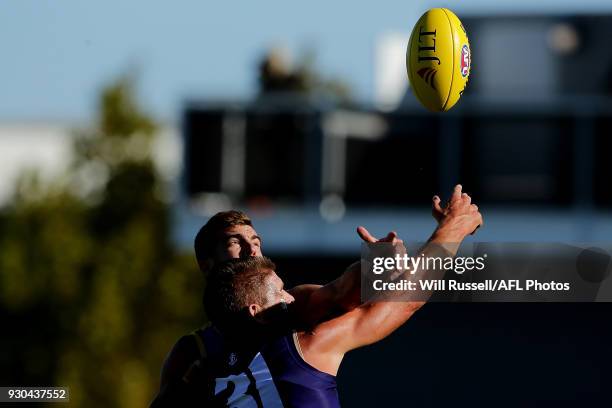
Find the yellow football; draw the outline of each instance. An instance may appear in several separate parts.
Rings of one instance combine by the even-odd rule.
[[[433,8],[424,13],[418,21],[413,29],[408,46],[406,57],[406,66],[411,87],[417,99],[429,110],[438,112],[447,111],[459,100],[467,84],[470,72],[471,58],[471,53],[466,31],[457,16],[447,8]]]

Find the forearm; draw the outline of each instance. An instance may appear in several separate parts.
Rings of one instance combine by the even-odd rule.
[[[330,284],[334,303],[344,311],[348,311],[353,309],[361,304],[361,261],[357,261],[350,265],[341,276]]]
[[[435,262],[430,265],[424,261],[416,270],[396,270],[389,280],[413,282],[416,289],[402,291],[394,290],[381,292],[379,297],[361,306],[362,312],[357,325],[359,332],[354,338],[363,339],[357,346],[374,343],[384,338],[394,331],[412,317],[414,313],[422,307],[429,299],[434,291],[420,290],[419,280],[428,279],[442,279],[444,271],[435,268]],[[435,232],[425,245],[414,256],[421,256],[425,259],[430,258],[443,258],[454,257],[463,238],[453,237],[443,230]],[[447,242],[451,237],[453,242]]]
[[[448,252],[450,256],[455,256],[458,251],[459,247],[461,243],[464,239],[465,235],[458,231],[454,229],[452,225],[441,225],[434,231],[427,244],[439,246]]]
[[[447,225],[443,225],[436,228],[428,240],[412,257],[422,258],[423,262],[417,262],[415,269],[399,269],[393,272],[388,279],[391,281],[401,281],[412,282],[411,287],[420,288],[416,290],[383,292],[381,297],[376,300],[392,300],[415,301],[424,303],[428,301],[432,294],[432,290],[422,290],[421,281],[426,280],[436,280],[443,279],[446,271],[442,268],[436,268],[437,261],[444,260],[455,257],[461,244],[466,236],[451,228]],[[406,252],[403,246],[397,254],[404,255]]]

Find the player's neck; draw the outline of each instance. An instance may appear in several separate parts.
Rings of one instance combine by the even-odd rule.
[[[267,327],[253,320],[251,321],[243,321],[235,324],[221,325],[217,325],[217,329],[221,334],[226,344],[231,345],[232,348],[242,350],[259,349],[261,345],[267,341],[270,336],[270,331]]]

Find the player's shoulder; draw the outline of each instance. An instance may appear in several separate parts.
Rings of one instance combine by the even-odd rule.
[[[341,315],[321,322],[317,324],[310,330],[302,331],[298,332],[298,340],[300,348],[303,354],[302,357],[307,363],[319,370],[331,375],[335,375],[345,354],[350,348],[346,343],[354,334],[353,328],[357,320],[360,319],[363,313],[361,308],[356,308]]]
[[[162,369],[161,376],[161,384],[162,388],[166,384],[176,379],[180,379],[185,373],[193,362],[201,357],[201,353],[198,344],[198,340],[196,337],[200,333],[194,332],[180,337],[169,352],[165,359]]]
[[[196,331],[182,336],[177,340],[171,351],[171,354],[174,355],[191,359],[198,358],[200,353],[197,343],[198,341],[197,337],[200,334]]]

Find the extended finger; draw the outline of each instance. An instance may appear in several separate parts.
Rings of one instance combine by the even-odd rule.
[[[462,193],[462,195],[461,196],[464,202],[465,203],[469,205],[471,202],[471,197],[466,193]]]
[[[373,243],[379,241],[373,236],[372,236],[366,228],[362,226],[357,227],[357,232],[361,239],[366,242]]]
[[[462,191],[462,186],[459,184],[454,187],[454,188],[450,201],[451,204],[461,199]]]

